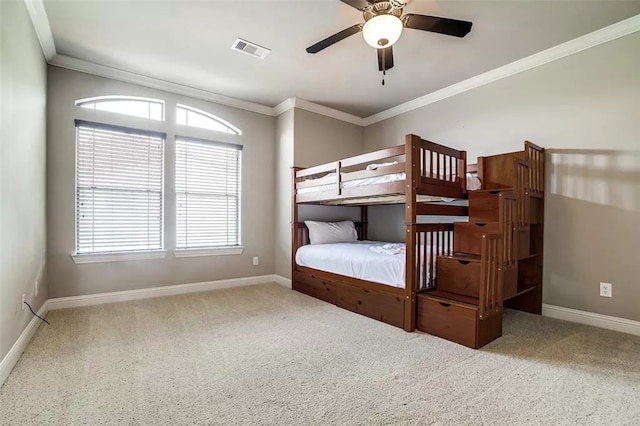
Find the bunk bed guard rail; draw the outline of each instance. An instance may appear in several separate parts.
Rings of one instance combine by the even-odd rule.
[[[375,199],[385,196],[405,194],[405,182],[411,182],[419,194],[456,198],[461,198],[466,192],[466,152],[457,150],[422,139],[415,135],[407,135],[405,144],[379,150],[308,168],[295,168],[293,179],[293,189],[296,203],[359,204],[376,204]],[[405,203],[405,198],[399,197],[393,203]],[[412,159],[412,165],[406,162],[407,157]],[[385,203],[391,202],[387,197]]]

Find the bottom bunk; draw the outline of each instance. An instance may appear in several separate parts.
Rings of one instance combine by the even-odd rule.
[[[347,222],[354,229],[352,234],[346,233],[345,241],[313,243],[308,226],[301,221],[294,224],[294,250],[292,262],[292,288],[296,290],[346,309],[410,331],[414,331],[416,316],[416,292],[433,287],[435,280],[436,257],[452,253],[452,224],[419,224],[416,234],[417,246],[407,255],[405,244],[363,240],[366,236],[366,224]],[[341,227],[336,223],[306,222],[314,228],[318,226],[327,227],[327,238],[336,240],[331,226]],[[411,259],[408,266],[407,259]]]

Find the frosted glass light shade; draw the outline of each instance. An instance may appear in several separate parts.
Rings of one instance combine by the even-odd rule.
[[[365,23],[362,31],[365,41],[371,46],[378,49],[389,47],[395,43],[399,38],[402,32],[403,26],[402,21],[397,17],[393,15],[379,15],[370,19]]]

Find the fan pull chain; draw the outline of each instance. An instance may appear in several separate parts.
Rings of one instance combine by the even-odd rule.
[[[385,60],[386,62],[386,56],[383,51],[382,58],[382,64],[383,72],[382,70],[383,75],[382,80],[382,86],[386,85],[385,84],[385,80],[386,70],[386,65]]]
[[[386,73],[386,71],[383,71],[382,84],[383,87],[385,84],[385,78],[384,80]]]

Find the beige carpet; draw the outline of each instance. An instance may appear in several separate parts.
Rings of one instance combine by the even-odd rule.
[[[181,296],[50,312],[51,326],[42,326],[0,392],[0,424],[50,424],[451,424],[455,425],[578,424],[640,424],[640,338],[511,311],[505,317],[505,336],[477,352],[423,333],[411,333],[359,316],[274,284]]]

